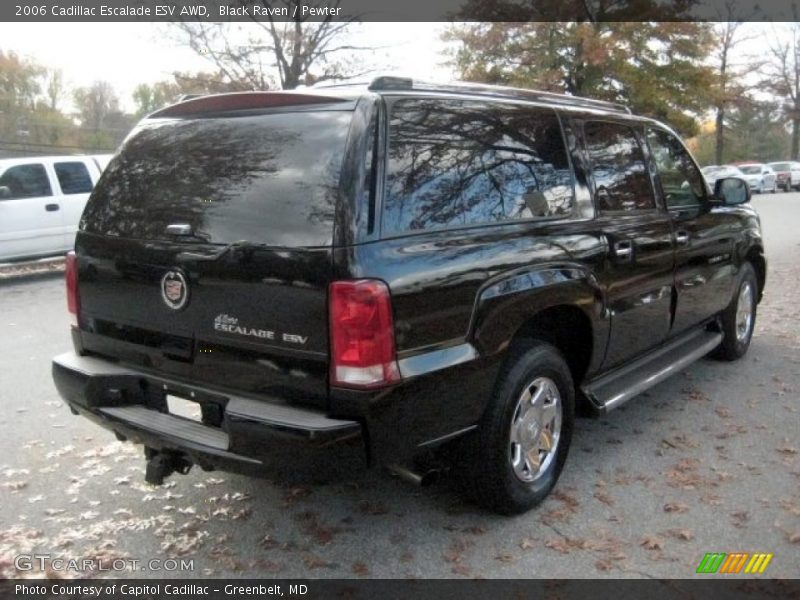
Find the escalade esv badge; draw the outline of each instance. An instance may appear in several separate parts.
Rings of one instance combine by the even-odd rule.
[[[178,310],[184,308],[188,301],[189,295],[188,285],[185,276],[180,271],[170,270],[165,273],[161,280],[161,294],[165,304],[171,309]]]

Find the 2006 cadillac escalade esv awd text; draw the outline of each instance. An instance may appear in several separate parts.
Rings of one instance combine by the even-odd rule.
[[[367,85],[198,97],[167,107],[142,121],[123,144],[90,197],[66,270],[75,351],[53,359],[55,385],[72,410],[145,447],[148,480],[157,484],[168,474],[192,467],[268,472],[296,468],[303,459],[324,472],[354,448],[369,464],[409,466],[438,447],[453,448],[478,503],[502,513],[522,512],[540,502],[554,486],[567,458],[576,410],[596,414],[610,410],[709,352],[732,361],[747,352],[767,273],[759,221],[744,181],[724,178],[710,191],[694,160],[671,129],[610,103],[531,91],[466,84],[436,85],[385,76]],[[199,410],[189,419],[178,399]]]

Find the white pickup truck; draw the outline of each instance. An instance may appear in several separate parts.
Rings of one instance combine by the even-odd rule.
[[[65,253],[73,247],[78,224],[88,197],[109,157],[103,156],[58,156],[0,159],[0,262],[57,255]]]

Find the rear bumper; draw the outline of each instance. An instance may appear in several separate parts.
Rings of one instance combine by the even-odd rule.
[[[247,472],[264,471],[274,474],[308,468],[329,470],[335,461],[366,464],[366,448],[361,424],[356,421],[330,418],[320,412],[294,406],[275,400],[254,400],[164,378],[95,357],[67,353],[53,358],[52,371],[56,388],[74,412],[84,415],[123,438],[146,445],[157,450],[174,452],[203,467]],[[203,424],[167,412],[166,394],[196,401],[203,408]]]

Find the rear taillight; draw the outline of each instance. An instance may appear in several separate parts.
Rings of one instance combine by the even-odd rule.
[[[67,253],[65,261],[65,269],[68,311],[72,316],[73,325],[78,325],[77,319],[80,307],[78,293],[78,260],[74,250]]]
[[[336,281],[330,285],[329,297],[331,354],[330,380],[333,386],[357,387],[364,388],[384,385],[400,380],[400,375],[396,358],[393,321],[390,292],[386,284],[376,280]]]

